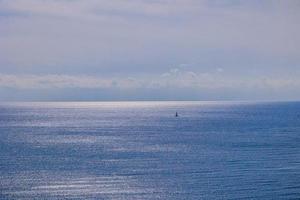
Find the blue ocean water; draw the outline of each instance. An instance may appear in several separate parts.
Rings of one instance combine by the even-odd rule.
[[[284,199],[300,199],[300,102],[294,102],[138,102],[66,102],[62,103],[0,103],[0,199],[115,199],[119,200],[146,199]],[[177,111],[180,117],[174,116]]]

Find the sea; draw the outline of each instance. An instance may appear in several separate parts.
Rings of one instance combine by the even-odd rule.
[[[192,102],[159,101],[155,102],[13,102],[0,103],[0,199],[57,199],[150,200],[161,199],[165,200],[232,199],[300,199],[300,102]],[[178,117],[174,116],[177,111]]]

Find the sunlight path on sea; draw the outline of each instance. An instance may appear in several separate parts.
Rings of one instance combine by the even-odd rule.
[[[296,198],[300,196],[300,148],[299,144],[300,118],[300,103],[232,102],[101,102],[66,102],[64,103],[8,103],[0,105],[0,139],[1,147],[0,184],[2,199],[59,199],[64,198],[97,199],[232,199],[253,198],[272,199],[276,197],[283,198]],[[174,116],[177,111],[180,117]]]

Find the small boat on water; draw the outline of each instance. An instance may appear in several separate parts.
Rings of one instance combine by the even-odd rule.
[[[175,117],[178,117],[178,113],[176,111]]]

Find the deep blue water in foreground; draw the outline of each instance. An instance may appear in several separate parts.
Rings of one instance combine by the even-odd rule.
[[[186,199],[300,199],[300,103],[294,102],[269,103],[225,102],[110,102],[103,103],[0,103],[0,199],[150,199]],[[174,117],[176,110],[180,117]]]

